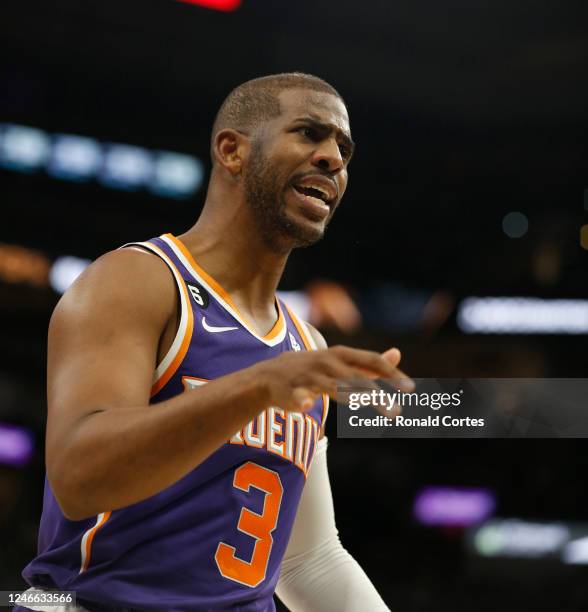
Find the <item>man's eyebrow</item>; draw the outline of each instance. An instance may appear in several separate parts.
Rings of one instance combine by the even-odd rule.
[[[342,130],[336,127],[335,125],[326,123],[319,118],[315,116],[311,115],[303,115],[305,116],[300,116],[294,119],[294,122],[303,121],[308,123],[319,129],[326,131],[330,131],[334,129],[339,133],[341,138],[347,146],[353,150],[355,147],[355,143],[349,135]]]

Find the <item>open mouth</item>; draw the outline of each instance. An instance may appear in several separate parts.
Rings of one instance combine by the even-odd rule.
[[[327,219],[331,212],[331,208],[327,202],[328,198],[321,190],[313,188],[303,187],[299,185],[293,185],[292,190],[298,200],[299,204],[305,212],[305,214],[315,221]]]
[[[311,198],[318,201],[318,203],[328,205],[329,201],[328,194],[321,190],[317,188],[294,185],[294,189],[299,193],[304,196]]]

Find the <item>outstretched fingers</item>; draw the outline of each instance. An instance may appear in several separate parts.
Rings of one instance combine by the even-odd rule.
[[[334,347],[333,350],[346,364],[354,369],[359,374],[364,377],[371,378],[390,378],[394,377],[397,364],[400,358],[400,353],[396,350],[398,354],[397,361],[387,358],[383,355],[370,351],[342,346],[338,347]]]

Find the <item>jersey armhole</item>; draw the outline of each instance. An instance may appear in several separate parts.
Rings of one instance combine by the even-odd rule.
[[[291,320],[298,332],[307,350],[318,350],[317,345],[306,323],[291,310],[283,301],[282,303],[288,313]],[[323,400],[323,415],[321,427],[324,430],[329,409],[330,399],[327,394],[323,394],[322,398]]]
[[[151,397],[155,396],[167,383],[178,369],[188,350],[193,332],[194,317],[185,283],[179,271],[169,256],[156,245],[146,242],[137,242],[124,244],[120,249],[131,248],[154,254],[164,261],[171,272],[176,284],[179,300],[180,314],[178,327],[170,348],[155,369],[150,393]]]

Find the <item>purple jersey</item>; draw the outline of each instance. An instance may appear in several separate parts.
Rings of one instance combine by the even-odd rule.
[[[64,518],[46,478],[37,557],[24,569],[23,576],[30,585],[76,591],[79,602],[90,610],[154,610],[172,612],[219,610],[274,611],[273,595],[305,480],[309,471],[329,399],[324,395],[308,413],[286,413],[278,407],[267,408],[190,473],[165,490],[139,503],[77,522]],[[158,403],[214,379],[291,350],[311,350],[316,348],[305,324],[276,299],[279,318],[273,329],[263,338],[254,331],[219,284],[201,269],[181,242],[170,233],[136,245],[155,253],[167,264],[176,280],[181,308],[179,328],[170,349],[154,373],[150,410],[158,410]],[[149,474],[138,474],[137,478],[148,478]]]

